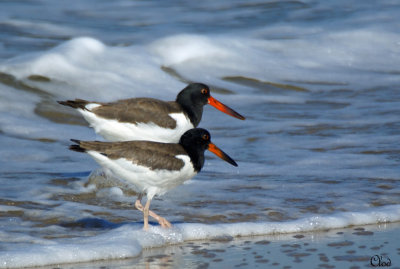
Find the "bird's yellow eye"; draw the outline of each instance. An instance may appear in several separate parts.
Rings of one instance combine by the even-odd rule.
[[[202,95],[203,94],[208,94],[208,90],[204,88],[201,90]]]
[[[205,134],[202,136],[203,140],[209,140],[209,136],[206,134]]]

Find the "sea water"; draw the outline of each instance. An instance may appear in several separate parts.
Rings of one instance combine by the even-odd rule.
[[[197,240],[208,240],[215,238],[308,232],[359,225],[400,222],[399,150],[400,132],[400,32],[400,4],[396,1],[186,1],[61,1],[35,0],[31,1],[2,1],[0,5],[0,267],[36,266],[135,257],[144,249]],[[135,194],[126,184],[98,171],[98,165],[87,155],[68,151],[69,139],[100,140],[80,116],[70,108],[60,106],[56,101],[77,98],[101,101],[109,101],[133,97],[152,97],[171,101],[188,82],[201,82],[210,85],[213,96],[247,117],[241,122],[206,105],[200,126],[210,131],[213,142],[235,159],[239,166],[234,168],[209,153],[203,170],[193,179],[152,202],[151,209],[172,222],[173,229],[163,230],[154,221],[148,233],[142,231],[142,214],[134,209]]]

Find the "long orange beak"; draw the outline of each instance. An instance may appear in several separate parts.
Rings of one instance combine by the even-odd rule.
[[[246,118],[244,117],[235,111],[217,100],[211,96],[209,97],[208,98],[208,104],[223,112],[236,118],[243,120]]]
[[[217,147],[217,146],[210,142],[208,149],[210,151],[222,159],[231,164],[234,166],[238,166],[236,162],[230,157],[225,153]]]

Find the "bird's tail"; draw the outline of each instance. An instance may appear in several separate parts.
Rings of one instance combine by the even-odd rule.
[[[91,102],[81,99],[74,99],[76,100],[59,101],[57,101],[59,104],[72,107],[78,109],[78,108],[86,110],[86,105],[90,103]]]
[[[71,150],[79,152],[86,152],[86,149],[82,148],[80,145],[81,141],[80,140],[72,139],[70,140],[75,143],[77,144],[70,145],[69,148]]]

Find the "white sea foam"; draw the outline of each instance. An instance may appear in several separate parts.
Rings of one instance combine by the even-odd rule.
[[[225,77],[239,75],[266,81],[272,81],[279,82],[292,81],[321,84],[327,83],[349,85],[355,87],[397,83],[397,79],[390,75],[384,75],[371,79],[370,72],[379,72],[383,74],[394,69],[399,70],[399,55],[397,54],[399,35],[395,33],[383,33],[374,29],[363,29],[361,30],[349,30],[341,32],[328,32],[300,40],[260,40],[248,38],[227,36],[217,36],[207,37],[196,35],[179,35],[165,38],[152,44],[153,51],[160,56],[163,64],[174,67],[180,73],[192,79],[210,80],[220,83],[219,79]],[[393,56],[389,60],[385,55],[389,52]],[[214,77],[209,77],[211,69]],[[385,49],[376,51],[377,47]],[[192,53],[192,51],[200,51],[201,53]]]
[[[278,234],[312,232],[323,230],[341,228],[353,225],[362,225],[400,221],[400,205],[373,209],[363,212],[352,212],[338,213],[326,216],[318,215],[293,221],[281,222],[243,223],[209,225],[197,223],[176,224],[170,229],[163,229],[158,226],[150,228],[149,232],[143,232],[141,225],[127,224],[117,228],[105,231],[99,235],[87,238],[71,239],[41,242],[37,242],[34,248],[28,246],[0,253],[0,268],[7,268],[50,265],[55,264],[84,262],[107,259],[121,259],[138,256],[143,248],[149,248],[181,243],[185,241],[230,237],[237,237]]]
[[[19,56],[0,65],[0,71],[14,76],[18,79],[24,80],[29,85],[39,87],[50,93],[62,98],[95,98],[100,101],[105,100],[113,100],[125,97],[145,96],[152,92],[161,97],[175,99],[176,92],[185,85],[177,82],[163,72],[150,55],[141,46],[134,46],[127,48],[116,48],[108,47],[98,40],[87,37],[81,37],[66,42],[48,51]],[[40,75],[52,79],[54,83],[43,83],[25,79],[32,75]]]

